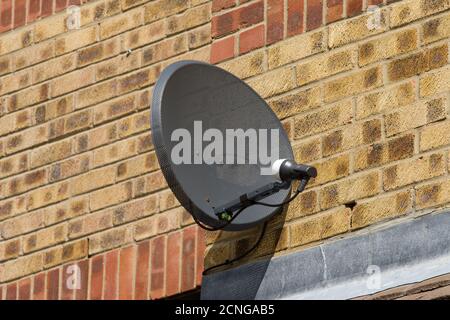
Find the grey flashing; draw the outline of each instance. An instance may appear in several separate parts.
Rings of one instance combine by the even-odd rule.
[[[399,223],[380,230],[372,230],[366,233],[335,241],[302,251],[246,264],[232,269],[207,275],[203,278],[201,297],[206,300],[213,299],[348,299],[374,293],[398,286],[421,281],[450,272],[450,211],[437,214],[429,214]]]

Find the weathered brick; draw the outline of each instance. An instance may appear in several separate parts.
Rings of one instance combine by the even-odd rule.
[[[34,41],[39,42],[53,37],[59,34],[65,33],[67,31],[66,20],[66,14],[61,14],[59,15],[55,15],[44,20],[41,20],[34,24]]]
[[[15,155],[1,160],[0,161],[0,178],[5,178],[5,177],[20,173],[28,169],[28,163],[29,155],[26,153],[22,154]]]
[[[42,105],[35,108],[34,113],[34,119],[37,124],[39,124],[70,113],[74,110],[74,99],[73,95],[70,95],[57,99]]]
[[[22,28],[3,35],[0,40],[0,56],[29,46],[32,44],[33,36],[34,33],[34,39],[37,40],[36,36],[37,36],[32,27],[25,27],[27,28]]]
[[[67,236],[71,239],[79,238],[83,236],[99,232],[106,229],[113,227],[113,216],[112,211],[108,210],[106,211],[102,211],[87,215],[74,220],[69,221],[67,229],[68,229]]]
[[[370,36],[384,32],[387,28],[386,18],[386,10],[382,10],[380,18],[380,25],[378,26],[371,27],[371,22],[373,18],[373,14],[367,14],[351,19],[344,20],[330,25],[329,30],[329,34],[328,41],[329,47],[333,48],[337,47],[353,42],[364,39]]]
[[[307,216],[315,213],[320,210],[318,199],[318,195],[317,191],[313,190],[309,190],[303,192],[297,197],[293,200],[289,206],[288,211],[286,215],[286,220],[289,221],[301,217]]]
[[[189,5],[189,3],[185,1],[175,0],[159,0],[151,2],[144,7],[144,19],[146,24],[153,21],[181,12],[187,9]]]
[[[137,178],[134,185],[134,192],[135,196],[139,196],[159,190],[167,187],[167,183],[161,171],[156,171],[158,172],[151,173],[145,176]]]
[[[100,23],[100,38],[105,39],[124,32],[131,29],[143,24],[143,13],[141,9],[142,8],[138,8],[127,12],[110,19],[108,19]]]
[[[119,228],[115,228],[101,233],[95,234],[89,237],[89,254],[94,254],[121,246],[130,243],[133,239],[131,229],[127,227],[123,227]]]
[[[296,67],[297,81],[298,85],[302,86],[311,82],[334,75],[341,72],[351,70],[355,65],[351,49],[339,52],[328,54],[312,60],[310,62],[298,64]]]
[[[431,96],[448,90],[450,87],[450,66],[442,68],[435,72],[422,76],[420,80],[420,95],[423,97]]]
[[[127,158],[132,156],[136,154],[136,150],[137,144],[135,138],[128,138],[130,139],[120,141],[95,150],[93,160],[93,166],[96,167]]]
[[[26,201],[25,196],[19,196],[21,197],[16,197],[0,202],[0,220],[3,220],[10,217],[26,212]]]
[[[17,177],[14,177],[5,181],[4,194],[6,196],[10,196],[26,192],[27,191],[43,185],[48,182],[47,174],[47,170],[45,168],[29,172]]]
[[[359,229],[377,222],[397,217],[406,214],[412,210],[412,199],[409,191],[403,191],[395,194],[373,199],[363,203],[358,203],[354,208],[352,212],[351,223],[351,229]]]
[[[27,86],[31,83],[31,73],[29,69],[25,69],[25,70],[15,73],[9,74],[3,77],[1,82],[0,83],[0,95],[4,95],[11,92],[21,89]]]
[[[211,9],[211,4],[207,2],[207,4],[189,9],[180,15],[176,15],[172,16],[167,19],[167,31],[169,35],[190,29],[199,25],[205,24],[210,21]]]
[[[267,19],[266,25],[267,29],[266,38],[267,44],[272,44],[283,39],[284,33],[284,16],[285,8],[284,3],[276,0],[268,0],[266,9]],[[263,42],[262,45],[264,45],[264,36],[262,37]],[[264,33],[264,28],[262,28],[262,32]]]
[[[152,64],[179,54],[184,52],[188,50],[188,43],[187,34],[181,34],[161,42],[158,42],[148,47],[143,49],[142,54],[142,64],[145,65]]]
[[[98,103],[116,96],[117,86],[117,82],[114,78],[112,80],[100,83],[77,92],[77,103],[76,108],[79,109]]]
[[[157,209],[158,203],[158,196],[153,195],[138,200],[121,205],[113,209],[113,221],[114,225],[124,224],[125,223],[146,217],[155,213]]]
[[[416,98],[416,86],[414,81],[410,81],[387,88],[383,88],[383,90],[371,93],[358,97],[356,108],[356,118],[361,119],[394,109],[412,104]]]
[[[383,85],[382,67],[374,67],[366,70],[356,72],[350,75],[345,76],[325,83],[324,86],[324,98],[326,102],[330,102],[334,101],[353,95],[361,93],[365,91],[379,87]]]
[[[97,30],[96,26],[90,26],[92,27],[85,28],[68,33],[63,35],[55,40],[55,51],[56,55],[61,55],[78,49],[93,44],[96,40],[96,34]]]
[[[441,39],[450,37],[450,14],[429,20],[422,24],[421,28],[423,36],[423,41],[427,44]]]
[[[146,173],[157,170],[159,166],[157,160],[156,155],[153,151],[152,153],[147,154],[136,157],[121,163],[117,167],[117,178],[119,181],[127,179]]]
[[[297,139],[331,129],[350,122],[352,118],[352,105],[351,101],[344,101],[314,112],[295,117],[295,138]]]
[[[303,32],[303,22],[305,14],[304,11],[304,0],[287,0],[287,36],[290,37]]]
[[[317,160],[321,157],[321,142],[319,138],[312,138],[310,139],[304,139],[299,143],[293,145],[294,157],[297,162],[302,163],[307,163],[312,161]]]
[[[163,191],[158,193],[159,199],[159,208],[160,212],[162,212],[180,205],[174,194],[170,191]]]
[[[57,225],[57,226],[44,229],[32,234],[28,235],[23,238],[23,252],[27,253],[35,251],[52,246],[62,242],[66,239],[67,231],[67,225]]]
[[[138,241],[152,237],[157,234],[157,229],[156,216],[151,216],[151,217],[144,219],[138,221],[133,227],[133,235],[135,240]]]
[[[326,47],[325,31],[321,30],[312,33],[296,36],[271,47],[268,50],[268,65],[270,69],[272,69],[306,57],[324,51]]]
[[[27,199],[27,206],[28,210],[30,210],[42,207],[46,205],[64,200],[68,198],[70,194],[69,185],[71,185],[67,182],[60,182],[62,183],[55,184],[35,190],[28,194]]]
[[[156,82],[156,78],[160,75],[160,66],[156,65],[125,76],[118,79],[118,94],[122,94],[127,92],[145,87],[152,84]]]
[[[381,188],[380,183],[380,176],[378,172],[373,172],[366,174],[354,177],[328,185],[322,188],[319,195],[321,208],[326,209],[375,195],[379,193]]]
[[[407,1],[403,1],[392,6],[390,14],[390,23],[392,27],[400,26],[410,22],[447,9],[450,7],[450,3],[446,0],[411,0]]]
[[[132,49],[146,45],[157,41],[163,39],[166,35],[166,20],[160,20],[128,32],[122,35],[124,49]]]
[[[18,93],[11,96],[9,105],[8,110],[11,111],[15,111],[23,108],[28,106],[43,102],[49,98],[49,85],[47,82],[46,84],[38,85],[28,89],[24,92]]]
[[[189,49],[194,49],[205,45],[211,42],[211,29],[209,25],[204,25],[193,30],[188,33],[188,43]]]
[[[349,231],[350,227],[350,221],[351,209],[345,208],[338,208],[329,212],[324,213],[299,222],[290,226],[290,231],[291,237],[289,246],[294,247],[307,244],[308,243],[325,239]]]
[[[388,66],[388,76],[391,81],[396,81],[411,77],[446,65],[448,61],[448,44],[436,47],[435,47],[413,55],[393,61]]]
[[[86,151],[84,150],[92,149],[104,145],[113,141],[117,139],[117,126],[116,122],[111,124],[107,124],[96,128],[91,130],[87,133],[79,136],[75,138],[75,143],[77,146],[76,148],[77,152]]]
[[[348,176],[350,172],[350,158],[349,154],[345,154],[312,164],[317,168],[318,173],[317,177],[312,179],[310,182],[310,186],[319,185],[339,179]]]
[[[416,188],[416,207],[419,209],[442,205],[450,202],[450,182],[447,178],[444,181],[434,182],[430,184],[424,185]]]
[[[42,254],[38,253],[37,254],[25,256],[0,265],[0,282],[5,282],[20,278],[39,271],[42,270],[43,264]]]
[[[96,210],[100,209],[126,201],[131,199],[132,195],[132,182],[125,182],[127,183],[118,184],[93,192],[90,196],[90,206],[91,210]]]
[[[91,158],[91,154],[82,154],[82,155],[71,158],[52,165],[49,170],[49,181],[53,182],[65,179],[69,177],[83,173],[89,170],[90,166]]]
[[[393,33],[388,34],[374,40],[371,40],[359,45],[359,65],[364,66],[368,64],[387,59],[417,49],[418,45],[418,34],[417,29],[413,28],[414,29],[408,29]]]
[[[78,67],[80,67],[100,61],[114,56],[120,53],[120,41],[119,37],[115,37],[115,38],[81,49],[77,51],[77,63]]]
[[[354,170],[359,171],[383,165],[387,163],[407,158],[412,157],[414,153],[414,147],[415,135],[411,133],[394,138],[384,142],[377,143],[369,146],[366,146],[356,151],[354,157]]]
[[[347,150],[364,144],[370,144],[381,140],[382,136],[382,123],[380,119],[373,119],[362,123],[357,123],[345,126],[344,128],[331,132],[323,136],[322,141],[322,148],[323,156],[327,156]]]
[[[261,97],[265,98],[291,90],[295,87],[294,70],[289,67],[284,67],[286,68],[277,69],[254,78],[248,81],[248,85],[250,85]]]
[[[179,228],[181,224],[181,217],[183,213],[184,209],[185,208],[175,208],[156,216],[156,230],[157,234],[161,234],[168,233],[168,232]]]
[[[42,63],[33,67],[32,72],[32,78],[33,83],[38,83],[64,74],[67,72],[73,71],[76,67],[76,53],[70,54],[59,57]]]
[[[51,122],[49,126],[49,138],[52,140],[65,135],[89,128],[93,122],[92,118],[92,114],[91,110],[85,110],[81,111],[69,114],[69,115],[62,118],[59,118]]]
[[[54,41],[48,41],[43,43],[38,44],[19,51],[14,55],[13,60],[13,70],[19,70],[46,60],[51,59],[54,55]]]
[[[441,153],[435,153],[419,157],[416,159],[409,159],[392,166],[388,167],[383,170],[383,185],[385,190],[390,190],[428,179],[444,174],[446,170],[446,163],[445,155]]]
[[[441,122],[434,125],[425,127],[421,130],[420,135],[420,151],[424,151],[450,144],[450,124],[449,120],[444,122]]]
[[[17,113],[9,114],[5,115],[0,118],[0,136],[9,134],[15,131],[31,126],[32,123],[31,112],[30,110],[25,110]]]
[[[19,256],[21,252],[21,239],[19,238],[20,239],[15,239],[7,241],[3,241],[0,245],[0,262],[3,262],[15,258]]]
[[[72,242],[63,244],[53,248],[47,250],[44,254],[44,267],[49,268],[71,261],[78,260],[87,257],[88,251],[88,243],[87,239],[82,239]]]
[[[122,74],[136,69],[140,67],[140,52],[132,52],[131,54],[127,54],[118,56],[112,59],[110,59],[96,66],[96,79],[101,80]]]
[[[52,207],[48,210],[44,210],[45,214],[45,225],[47,226],[51,225],[79,216],[86,214],[89,210],[89,200],[88,196],[82,196],[78,197],[73,197],[61,203],[59,203]]]
[[[314,109],[320,106],[321,98],[321,91],[319,87],[315,87],[310,89],[306,90],[280,97],[270,101],[269,104],[273,111],[274,111],[278,118],[283,119],[302,112]]]
[[[71,141],[67,140],[63,140],[63,141],[44,146],[33,150],[31,154],[31,160],[30,164],[31,168],[34,168],[50,163],[69,157],[72,153],[72,145]]]
[[[51,91],[53,97],[61,95],[81,88],[94,83],[95,81],[95,67],[89,67],[80,70],[74,71],[56,79],[51,82]]]
[[[447,111],[446,107],[447,103],[447,99],[443,98],[439,98],[427,102],[414,105],[408,105],[386,115],[385,118],[386,135],[390,136],[415,128],[440,120],[445,119]]]
[[[147,111],[143,111],[143,112],[129,116],[118,121],[118,134],[120,138],[128,137],[129,136],[150,129],[150,113]]]

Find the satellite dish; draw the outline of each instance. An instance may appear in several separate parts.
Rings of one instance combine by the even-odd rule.
[[[279,120],[263,99],[245,83],[230,73],[212,65],[196,61],[181,61],[172,64],[163,71],[154,87],[152,109],[152,135],[156,153],[160,166],[169,186],[179,201],[198,223],[209,226],[214,229],[235,230],[247,229],[267,220],[281,209],[280,204],[287,200],[291,192],[291,180],[305,178],[304,188],[310,176],[315,176],[315,168],[300,165],[285,159],[294,159],[293,152],[287,136]],[[264,199],[264,205],[255,205],[260,199]]]

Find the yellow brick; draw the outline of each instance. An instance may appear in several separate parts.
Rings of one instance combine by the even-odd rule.
[[[80,90],[76,93],[77,97],[77,103],[76,108],[79,109],[101,102],[116,96],[117,86],[117,82],[115,78],[111,80],[94,85],[82,90]],[[96,117],[94,114],[94,118]]]
[[[147,0],[121,0],[121,3],[122,9],[128,9],[136,6],[145,2],[147,2]]]
[[[100,38],[105,39],[124,32],[125,31],[135,28],[143,23],[143,13],[142,8],[138,8],[131,11],[122,14],[110,19],[108,19],[100,23]]]
[[[130,91],[143,88],[148,86],[156,82],[156,80],[159,75],[161,70],[160,66],[156,65],[145,69],[141,69],[140,71],[126,75],[118,79],[118,94],[123,94]]]
[[[70,192],[69,188],[70,182],[61,182],[61,183],[50,185],[51,186],[41,188],[34,191],[30,192],[27,198],[27,206],[28,210],[30,210],[42,207],[46,205],[61,201],[66,199],[70,196]]]
[[[101,80],[124,73],[134,70],[140,67],[140,52],[135,51],[128,55],[127,54],[116,57],[108,60],[100,64],[96,65],[96,78],[98,81]]]
[[[295,117],[295,138],[297,139],[331,129],[351,122],[352,116],[352,101],[347,100],[308,114]]]
[[[62,36],[57,38],[55,41],[55,47],[56,55],[61,55],[78,49],[93,44],[96,40],[96,35],[97,31],[96,26],[90,26],[92,27],[84,28],[80,30],[73,31]]]
[[[397,217],[403,215],[412,210],[412,201],[410,191],[403,191],[395,194],[373,199],[363,203],[358,203],[354,208],[352,214],[352,229],[359,229],[377,222]]]
[[[6,153],[9,154],[32,147],[32,146],[46,142],[48,138],[48,127],[45,125],[41,125],[43,126],[34,127],[24,130],[17,134],[8,137],[6,141]]]
[[[26,203],[25,196],[19,196],[21,197],[16,197],[0,202],[0,220],[4,220],[4,219],[19,215],[20,214],[26,212]]]
[[[66,239],[67,231],[67,225],[59,225],[54,227],[44,229],[32,234],[25,236],[23,240],[24,241],[23,248],[24,253],[28,253],[52,246],[62,242]]]
[[[29,171],[22,175],[11,178],[5,181],[4,182],[3,194],[6,196],[10,196],[22,193],[35,188],[43,185],[48,182],[47,175],[47,171],[45,167],[44,169],[40,169],[33,171]]]
[[[102,211],[91,214],[69,221],[68,226],[68,237],[71,239],[79,238],[80,237],[98,232],[113,227],[113,213],[109,210],[105,210],[107,211]]]
[[[415,128],[420,127],[426,124],[440,120],[445,119],[447,111],[446,107],[447,105],[447,99],[443,98],[438,98],[424,103],[420,103],[416,105],[408,105],[386,115],[385,120],[386,134],[390,136]]]
[[[72,195],[76,195],[97,189],[115,183],[115,178],[116,172],[114,167],[107,167],[96,170],[92,170],[85,174],[78,176],[70,181],[71,187]]]
[[[414,50],[418,47],[418,34],[417,29],[414,28],[388,34],[374,40],[368,41],[359,46],[359,65],[364,66],[371,63],[386,59]]]
[[[101,126],[89,131],[88,133],[82,135],[75,139],[77,141],[74,143],[78,144],[78,151],[86,150],[91,149],[104,145],[113,141],[117,139],[117,124],[113,123]]]
[[[393,27],[405,24],[419,19],[438,12],[443,11],[450,7],[450,3],[446,0],[410,0],[408,1],[403,1],[392,6],[390,14],[390,23]]]
[[[88,67],[80,70],[74,71],[56,79],[51,82],[51,89],[52,97],[54,97],[76,90],[88,85],[95,83],[95,67]]]
[[[169,190],[167,191],[163,191],[158,193],[159,199],[159,203],[160,211],[162,212],[169,209],[176,207],[180,205],[177,199],[173,193]]]
[[[132,49],[146,45],[162,39],[166,36],[166,20],[161,20],[155,22],[133,30],[126,33],[122,35],[124,49]]]
[[[121,49],[120,38],[116,37],[109,40],[81,49],[77,51],[77,66],[80,67],[102,60],[118,55]]]
[[[370,36],[384,32],[387,28],[386,17],[386,10],[382,10],[379,19],[380,24],[378,27],[373,23],[376,17],[374,15],[378,13],[367,14],[351,19],[344,20],[330,25],[329,28],[329,34],[328,41],[329,47],[333,48],[364,39]]]
[[[111,100],[96,106],[94,110],[94,124],[99,124],[104,122],[109,121],[135,111],[136,107],[136,99],[134,94],[131,95],[123,96],[113,100]]]
[[[333,184],[323,187],[320,191],[319,197],[321,206],[322,209],[326,209],[351,202],[360,199],[372,196],[380,192],[380,178],[378,172],[371,172],[371,173],[360,175],[356,177],[352,177],[343,181],[339,181]]]
[[[136,114],[130,116],[120,120],[118,123],[118,134],[120,138],[128,137],[129,136],[150,129],[150,113],[147,111],[143,111],[143,112]]]
[[[229,60],[219,65],[220,67],[229,72],[242,79],[244,79],[256,75],[260,74],[264,72],[264,68],[263,64],[264,60],[264,51],[255,51],[235,59]]]
[[[414,153],[415,136],[412,132],[405,135],[393,138],[385,142],[378,143],[368,146],[366,146],[356,151],[354,155],[354,170],[359,171],[374,167],[380,166],[387,163],[407,158],[412,157]]]
[[[69,157],[72,153],[72,145],[71,141],[66,140],[58,142],[52,144],[46,145],[37,149],[34,149],[31,154],[31,168],[34,168],[50,163]]]
[[[28,233],[44,227],[45,217],[45,210],[41,210],[29,213],[28,213],[5,221],[2,225],[2,236],[6,239],[12,238],[22,234]]]
[[[126,226],[127,227],[116,228],[106,231],[102,233],[96,234],[89,237],[89,255],[112,249],[129,243],[133,241],[133,234],[132,229]]]
[[[356,72],[350,75],[345,76],[325,83],[324,86],[324,98],[326,102],[330,102],[338,100],[343,98],[361,93],[365,91],[379,87],[383,85],[382,67],[374,67],[366,70]]]
[[[450,144],[450,124],[449,120],[444,122],[441,122],[431,126],[427,126],[422,129],[420,133],[420,151],[424,151]]]
[[[101,148],[94,151],[94,155],[93,166],[96,167],[132,156],[136,154],[136,140],[132,138],[131,139],[123,140],[106,146]]]
[[[296,218],[301,217],[307,216],[317,212],[320,210],[318,199],[318,195],[317,191],[313,190],[309,190],[303,192],[292,201],[289,206],[288,211],[286,215],[286,220],[291,220]]]
[[[21,239],[19,238],[20,239],[15,239],[8,241],[3,241],[0,245],[0,262],[1,262],[15,258],[19,256],[21,252]]]
[[[194,60],[209,63],[210,59],[210,47],[208,46],[204,46],[204,47],[186,52],[172,58],[164,60],[160,64],[161,69],[165,68],[171,64],[177,61],[188,60]]]
[[[422,76],[420,80],[420,95],[423,97],[431,96],[448,90],[450,89],[450,66],[442,68],[437,71],[433,73]]]
[[[207,44],[211,42],[211,28],[209,24],[196,28],[188,33],[188,39],[189,49],[192,49],[200,47]]]
[[[157,233],[157,221],[156,216],[151,216],[151,217],[144,219],[138,221],[133,227],[133,236],[136,241],[138,241],[155,236]]]
[[[152,195],[135,201],[124,204],[112,209],[113,221],[114,225],[124,224],[135,220],[143,218],[156,213],[158,204],[158,195]]]
[[[442,39],[450,37],[450,13],[443,16],[429,20],[422,24],[422,29],[423,39],[425,43],[430,43]]]
[[[34,41],[39,42],[53,37],[59,34],[61,34],[67,31],[66,21],[67,14],[61,14],[55,15],[39,21],[34,24]]]
[[[167,183],[161,171],[157,171],[136,179],[134,185],[134,196],[141,196],[149,193],[154,192],[167,187]]]
[[[70,55],[65,55],[45,62],[33,67],[32,71],[32,75],[33,83],[37,83],[62,75],[68,72],[73,71],[76,67],[76,54],[68,54]]]
[[[61,118],[56,119],[49,124],[49,138],[52,139],[75,132],[80,130],[89,128],[93,122],[92,117],[92,110],[83,110],[78,112],[73,113]]]
[[[81,26],[84,26],[98,20],[115,15],[121,12],[120,4],[121,4],[120,0],[107,0],[105,1],[100,1],[93,3],[87,3],[81,6]]]
[[[90,206],[91,210],[97,210],[129,200],[132,196],[132,182],[125,182],[127,183],[117,184],[110,187],[101,189],[92,193],[90,196]]]
[[[158,162],[155,153],[151,151],[151,153],[139,156],[118,164],[117,169],[117,179],[121,181],[133,177],[146,173],[157,170],[158,168]]]
[[[87,257],[88,253],[88,243],[87,239],[82,239],[77,241],[69,243],[64,244],[48,250],[49,251],[44,252],[44,267],[48,268],[65,263],[71,261],[78,260],[82,258]]]
[[[319,138],[312,138],[310,139],[304,139],[299,143],[293,145],[294,156],[296,161],[299,163],[307,163],[321,158],[321,142]]]
[[[187,9],[190,3],[186,1],[174,0],[156,0],[158,1],[153,1],[148,4],[144,7],[144,15],[145,23],[148,23],[183,11]]]
[[[297,81],[298,85],[304,85],[318,80],[324,78],[334,75],[341,72],[351,70],[355,64],[353,60],[352,50],[345,50],[347,51],[335,52],[329,53],[323,56],[316,58],[312,59],[310,62],[298,64],[296,67]]]
[[[15,73],[7,75],[1,79],[0,84],[0,95],[4,95],[11,92],[21,89],[27,86],[31,83],[31,74],[30,70],[27,69],[22,71]]]
[[[323,156],[328,156],[334,154],[365,144],[370,144],[381,140],[382,134],[382,124],[380,119],[374,119],[361,123],[356,123],[348,125],[341,129],[329,133],[323,136],[322,141],[322,148]]]
[[[2,136],[21,129],[31,126],[32,122],[31,115],[31,110],[25,110],[20,112],[11,114],[3,115],[5,116],[0,117],[0,136]]]
[[[385,190],[389,190],[404,186],[438,176],[444,174],[446,171],[446,158],[444,153],[434,153],[415,159],[409,159],[384,169],[383,172],[383,185]]]
[[[15,70],[18,70],[38,63],[49,59],[54,56],[54,41],[46,41],[48,42],[41,43],[27,48],[19,51],[15,54],[13,59],[14,63],[13,66]]]
[[[2,55],[27,47],[31,45],[33,40],[33,28],[31,27],[21,29],[12,31],[7,33],[3,33],[0,37],[0,55]]]
[[[0,75],[3,75],[11,72],[12,70],[12,55],[5,55],[7,56],[0,57]]]
[[[293,69],[289,67],[286,68],[278,69],[264,74],[248,81],[248,85],[249,85],[259,94],[264,98],[267,98],[271,96],[291,90],[295,87],[295,82]]]
[[[57,204],[51,207],[45,211],[45,222],[46,226],[52,225],[72,218],[86,214],[89,212],[89,197],[85,195],[86,196],[72,197],[66,201]]]
[[[28,170],[28,163],[29,157],[27,153],[23,154],[20,154],[16,155],[6,158],[2,158],[0,161],[0,178],[3,178],[12,175],[17,174],[26,170]]]
[[[43,266],[43,257],[41,253],[37,253],[37,254],[25,256],[9,262],[0,265],[0,282],[5,282],[24,277],[28,275],[42,270]]]
[[[209,3],[204,5],[192,8],[187,10],[183,13],[179,15],[170,16],[167,20],[167,28],[168,34],[178,33],[179,32],[190,29],[199,25],[205,24],[210,21],[211,9],[211,3]]]
[[[43,102],[49,98],[49,86],[47,82],[46,84],[38,85],[27,89],[11,96],[9,106],[9,110],[12,111],[18,110],[26,107],[32,105]]]
[[[318,173],[317,177],[312,179],[309,184],[311,186],[319,185],[345,177],[349,175],[350,171],[350,157],[347,153],[343,155],[338,156],[316,163],[311,164],[317,168]]]
[[[415,95],[416,93],[414,81],[410,81],[388,88],[384,88],[382,90],[367,94],[358,98],[356,108],[356,115],[357,119],[361,119],[393,109],[409,105],[415,101]]]
[[[350,226],[350,218],[351,210],[347,208],[337,208],[337,209],[312,217],[290,226],[290,236],[291,234],[290,246],[294,247],[325,239],[347,232]]]
[[[142,54],[142,64],[145,65],[153,64],[166,59],[187,51],[188,47],[187,34],[183,33],[163,41],[158,42],[143,49]]]
[[[284,41],[279,44],[272,46],[268,49],[268,61],[269,69],[272,69],[282,65],[290,63],[320,52],[324,51],[326,47],[325,38],[325,30],[321,30],[315,32],[297,36]]]
[[[36,107],[34,112],[35,118],[36,123],[42,123],[64,115],[70,113],[74,110],[74,99],[73,95],[70,95],[57,99],[47,103],[47,104]]]
[[[436,182],[422,186],[416,188],[416,208],[420,209],[437,206],[442,206],[442,205],[450,202],[450,180],[447,178],[443,181]]]

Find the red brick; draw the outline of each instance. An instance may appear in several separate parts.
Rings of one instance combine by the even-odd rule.
[[[166,236],[160,236],[155,238],[151,242],[151,281],[150,279],[151,287],[151,292],[150,297],[155,300],[164,296],[165,261]]]
[[[67,6],[67,0],[56,0],[55,5],[55,12],[58,12],[66,8]]]
[[[233,11],[225,13],[221,15],[215,16],[211,19],[211,33],[212,37],[216,38],[221,37],[233,32],[237,31],[239,28],[239,20],[238,16],[239,10],[233,10]]]
[[[60,269],[58,268],[47,272],[47,300],[58,300],[59,296],[59,275]]]
[[[88,296],[88,291],[89,271],[89,260],[85,259],[87,260],[80,261],[76,264],[79,268],[80,272],[80,288],[76,290],[75,291],[75,299],[78,300],[86,300]]]
[[[1,6],[0,27],[0,32],[6,31],[11,29],[12,25],[12,0],[2,0],[1,2]]]
[[[14,28],[20,27],[21,26],[25,24],[26,14],[26,0],[15,0],[14,13]]]
[[[37,19],[40,15],[41,8],[40,7],[40,0],[29,0],[28,12],[27,17],[27,21],[28,23],[33,21]]]
[[[66,264],[62,269],[62,274],[61,279],[62,277],[61,284],[61,300],[73,300],[74,296],[74,289],[68,286],[69,280],[70,282],[72,275],[73,277],[73,271],[70,267],[74,266],[72,265],[74,264]]]
[[[69,6],[72,5],[80,5],[82,4],[82,0],[69,0]]]
[[[267,44],[271,44],[283,39],[284,25],[284,2],[277,0],[268,0],[267,3]]]
[[[118,250],[115,250],[107,253],[105,259],[106,259],[105,266],[105,285],[104,300],[117,300],[118,296],[118,265],[118,261],[119,257]]]
[[[136,250],[135,246],[130,246],[120,250],[119,276],[119,299],[124,300],[129,300],[133,299],[133,283],[134,275]]]
[[[146,241],[139,244],[137,250],[136,278],[135,287],[135,300],[144,300],[148,299],[149,292],[148,288],[149,282],[149,274],[150,252],[150,241]]]
[[[363,1],[361,0],[347,0],[347,16],[350,17],[354,16],[361,13],[363,8]]]
[[[187,291],[195,288],[196,276],[195,272],[196,254],[196,227],[194,225],[183,230],[182,260],[182,266],[181,291]]]
[[[8,284],[6,287],[6,292],[5,299],[8,300],[17,300],[17,284],[15,281],[14,283]]]
[[[342,18],[343,16],[343,0],[328,0],[327,3],[327,23],[330,23],[338,20]]]
[[[240,45],[239,52],[241,54],[248,52],[261,47],[264,46],[264,25],[260,25],[245,31],[240,34],[240,38],[239,45]]]
[[[19,282],[19,300],[30,300],[31,296],[31,278],[26,278],[28,279],[24,279]]]
[[[323,7],[322,0],[307,0],[307,5],[306,28],[309,31],[317,28],[321,26],[323,17],[322,16]]]
[[[92,258],[91,262],[90,283],[90,293],[89,300],[102,300],[103,283],[104,263],[104,255],[100,255]]]
[[[176,294],[180,292],[180,273],[181,251],[181,247],[182,233],[180,232],[169,234],[167,242],[167,268],[166,291],[166,295],[170,296]]]
[[[224,9],[230,8],[235,6],[236,4],[236,0],[213,0],[212,5],[212,11],[214,12],[218,12]]]
[[[288,0],[287,7],[288,5],[287,12],[287,36],[291,36],[302,33],[303,31],[304,9],[304,0]]]
[[[41,16],[44,17],[51,15],[53,12],[53,2],[52,0],[48,0],[46,1],[42,1],[41,8]]]
[[[216,41],[212,44],[211,48],[211,52],[210,61],[214,64],[231,58],[234,57],[234,36],[232,36],[225,39]]]
[[[264,2],[262,1],[258,1],[260,2],[253,3],[247,6],[243,7],[239,10],[239,25],[242,29],[242,27],[247,27],[258,23],[263,21],[264,17]]]
[[[197,247],[197,264],[196,269],[197,275],[196,284],[197,286],[201,286],[202,279],[202,275],[204,268],[204,258],[206,247],[205,231],[201,228],[197,226],[197,241],[196,239]]]
[[[368,0],[368,5],[379,5],[383,4],[383,0]]]
[[[42,273],[35,276],[34,275],[33,282],[33,300],[45,300],[46,297],[45,292],[46,292],[45,288],[46,284],[46,280],[45,273]]]

